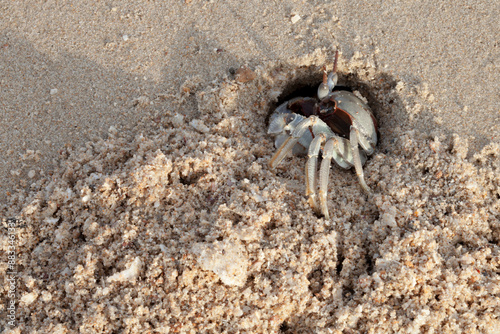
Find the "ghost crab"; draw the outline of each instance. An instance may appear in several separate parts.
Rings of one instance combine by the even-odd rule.
[[[329,215],[326,200],[330,165],[332,159],[342,168],[349,169],[354,166],[360,185],[367,194],[371,192],[365,181],[362,167],[368,156],[372,154],[377,143],[377,123],[369,106],[353,93],[349,91],[335,89],[338,79],[337,71],[338,52],[337,50],[332,73],[327,75],[326,65],[323,69],[323,80],[317,91],[317,98],[305,97],[297,97],[285,102],[278,106],[271,116],[268,133],[276,135],[275,145],[278,149],[269,162],[270,168],[275,168],[291,150],[295,154],[308,153],[308,160],[305,167],[306,179],[306,195],[311,206],[315,212],[329,219]],[[323,155],[319,172],[319,207],[317,201],[316,191],[317,185],[316,176],[317,162],[320,150]]]

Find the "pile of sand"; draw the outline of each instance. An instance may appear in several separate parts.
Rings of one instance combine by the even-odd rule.
[[[267,135],[266,119],[279,97],[290,93],[303,83],[316,84],[320,66],[332,57],[332,52],[320,49],[286,64],[269,61],[242,76],[228,76],[206,84],[196,77],[188,78],[177,95],[145,96],[136,105],[147,110],[152,103],[165,109],[152,116],[152,132],[143,135],[110,127],[107,138],[90,141],[83,147],[67,148],[59,167],[31,184],[19,183],[2,214],[20,219],[18,227],[19,283],[18,332],[41,333],[198,333],[203,332],[372,333],[496,333],[500,327],[500,144],[491,143],[477,153],[468,154],[467,140],[436,130],[430,135],[412,129],[407,120],[417,112],[425,112],[429,93],[419,85],[393,79],[374,65],[370,57],[359,54],[340,62],[341,84],[349,85],[366,97],[380,123],[381,142],[365,167],[365,178],[375,194],[364,196],[354,173],[333,166],[331,172],[328,202],[331,220],[316,217],[305,200],[304,157],[289,157],[274,171],[266,166],[274,151],[273,138]],[[5,251],[8,239],[2,235],[1,248]],[[24,159],[36,158],[35,151]]]

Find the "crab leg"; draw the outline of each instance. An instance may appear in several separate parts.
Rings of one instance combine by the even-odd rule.
[[[273,156],[269,163],[271,168],[275,168],[293,148],[298,141],[302,136],[306,130],[316,122],[317,118],[316,116],[312,116],[305,119],[298,124],[292,133],[290,137],[287,138]]]
[[[329,215],[327,205],[327,189],[328,185],[329,173],[331,161],[335,147],[336,139],[334,138],[329,138],[324,147],[322,160],[319,173],[319,197],[321,212],[324,215],[325,219],[329,219]]]
[[[355,127],[358,135],[357,138],[365,138],[368,142],[368,146],[364,145],[358,140],[359,143],[367,155],[371,155],[374,151],[374,149],[376,145],[376,135],[375,133],[375,138],[373,138],[369,135],[367,131],[359,122],[355,121],[353,121],[353,127]]]
[[[317,205],[316,196],[316,179],[317,159],[321,146],[321,144],[325,141],[326,137],[324,134],[320,134],[311,141],[309,148],[308,154],[308,158],[305,169],[306,175],[306,196],[308,196],[309,202],[311,206],[316,213],[319,213],[319,209]]]
[[[361,186],[366,193],[370,193],[370,190],[366,183],[364,179],[364,173],[362,167],[360,155],[359,150],[358,140],[359,132],[355,126],[351,126],[350,133],[350,144],[352,149],[352,153],[355,170],[359,180]]]

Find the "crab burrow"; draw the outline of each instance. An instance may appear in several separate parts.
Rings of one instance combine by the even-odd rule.
[[[368,156],[373,153],[378,140],[376,120],[369,106],[353,93],[337,87],[338,76],[336,72],[338,57],[337,50],[332,73],[327,74],[324,67],[323,81],[319,86],[315,97],[296,97],[279,105],[271,116],[268,133],[276,136],[275,145],[278,148],[269,163],[271,168],[275,168],[286,156],[290,152],[297,154],[308,154],[308,160],[305,168],[306,180],[306,195],[313,210],[329,220],[329,215],[326,200],[330,165],[332,159],[341,167],[347,169],[354,167],[362,188],[369,194],[370,190],[364,179],[363,166]],[[319,183],[316,179],[318,159],[320,152],[322,157],[321,165],[319,169]],[[319,197],[315,194],[319,184]]]

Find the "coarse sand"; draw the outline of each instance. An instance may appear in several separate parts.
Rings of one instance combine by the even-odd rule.
[[[2,3],[0,11],[10,18],[0,22],[0,96],[2,165],[0,295],[0,332],[10,333],[500,333],[500,145],[498,3],[483,1],[466,4],[400,1],[368,2],[360,1],[251,3],[188,0],[156,4],[148,1],[87,3],[30,2]],[[276,148],[266,130],[269,115],[281,100],[320,84],[323,64],[331,70],[333,55],[339,49],[339,84],[357,91],[371,106],[379,124],[380,142],[363,169],[372,194],[364,194],[353,171],[331,166],[328,197],[329,220],[315,216],[305,197],[305,157],[289,155],[275,170],[267,165]],[[9,323],[9,301],[15,300],[15,320]],[[15,265],[10,267],[7,255],[14,244]]]

